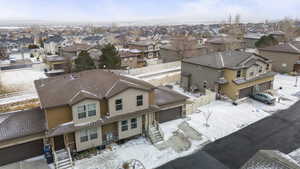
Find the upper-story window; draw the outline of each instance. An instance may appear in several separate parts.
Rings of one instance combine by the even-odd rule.
[[[270,69],[270,65],[268,64],[267,63],[266,70],[269,70]]]
[[[153,50],[153,46],[149,46],[148,49],[149,50]]]
[[[92,104],[81,105],[77,107],[78,119],[82,119],[88,117],[86,116],[91,117],[96,116],[96,103],[92,103]]]
[[[121,120],[121,131],[127,131],[128,129],[128,121],[127,120],[123,120],[122,122]]]
[[[136,105],[138,106],[142,106],[143,104],[143,95],[138,95],[136,98]]]
[[[157,44],[155,47],[155,50],[159,50],[159,46]]]
[[[86,118],[87,114],[86,115],[85,105],[81,105],[83,106],[79,106],[77,107],[78,119]]]
[[[132,118],[131,121],[131,129],[133,129],[137,128],[137,118]]]
[[[115,107],[116,111],[119,111],[123,109],[122,100],[123,99],[119,99],[115,100]]]
[[[260,74],[263,70],[262,66],[259,66],[259,72]]]
[[[88,104],[87,107],[88,111],[88,115],[89,117],[96,116],[96,104],[95,103],[93,104]]]
[[[240,78],[242,74],[241,70],[238,70],[236,74],[236,77],[239,78]]]

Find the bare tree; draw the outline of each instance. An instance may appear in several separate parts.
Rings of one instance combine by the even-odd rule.
[[[297,27],[295,25],[295,20],[294,20],[290,18],[287,17],[285,18],[278,23],[279,27],[279,29],[285,33],[286,40],[289,41],[293,40],[296,36],[297,32]]]
[[[191,36],[187,35],[175,35],[172,39],[171,44],[174,49],[175,49],[176,53],[180,60],[181,60],[188,57],[193,56],[196,48],[197,48],[198,43],[196,39]]]
[[[208,111],[203,111],[202,114],[205,120],[204,126],[206,127],[210,127],[209,126],[208,122],[213,113],[211,109],[206,110]]]

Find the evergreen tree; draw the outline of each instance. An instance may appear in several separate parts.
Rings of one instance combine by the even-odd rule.
[[[271,35],[267,35],[269,36],[262,36],[255,44],[256,47],[258,48],[262,48],[272,46],[278,45],[280,43]]]
[[[82,51],[79,55],[77,59],[75,59],[75,71],[77,71],[77,72],[86,70],[95,69],[96,67],[94,62],[89,55],[90,54],[86,51]]]
[[[104,68],[104,67],[108,69],[119,69],[121,66],[121,59],[117,50],[114,45],[110,44],[108,44],[104,46],[101,51],[102,51],[102,53],[100,67]]]

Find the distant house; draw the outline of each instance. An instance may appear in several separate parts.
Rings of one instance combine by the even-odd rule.
[[[146,59],[150,59],[157,58],[159,57],[159,53],[160,49],[159,43],[156,42],[151,40],[142,40],[144,41],[139,41],[131,43],[128,44],[129,48],[132,49],[137,49],[143,52],[143,57]]]
[[[256,48],[255,44],[263,35],[264,37],[264,34],[256,33],[249,33],[245,35],[244,34],[245,47],[248,48]]]
[[[209,52],[220,52],[234,50],[244,50],[246,48],[245,41],[236,39],[229,37],[218,37],[216,38],[210,39],[206,41],[206,44],[209,50]]]
[[[273,62],[273,67],[272,67],[274,71],[282,73],[292,72],[297,71],[295,72],[300,72],[300,42],[291,42],[289,43],[285,43],[274,46],[264,48],[260,48],[259,51],[260,55],[261,55],[272,60]]]
[[[94,45],[93,46],[101,44],[101,42],[103,38],[103,37],[98,35],[96,36],[89,36],[82,39],[82,43],[86,43],[90,45]]]
[[[275,31],[268,33],[268,34],[272,36],[279,42],[286,42],[287,38],[286,40],[285,32],[279,31]]]
[[[160,47],[160,59],[161,59],[163,63],[172,62],[181,60],[181,58],[179,55],[180,51],[179,50],[181,49],[176,49],[173,45],[169,44]],[[185,52],[188,57],[192,57],[204,55],[208,53],[208,48],[204,46],[197,45],[197,46],[186,49],[185,48],[186,52]]]
[[[146,63],[145,62],[143,56],[142,51],[141,51],[137,49],[118,49],[121,60],[121,67],[126,68],[137,68],[145,66]]]
[[[20,38],[15,41],[20,47],[21,48],[28,48],[28,46],[34,44],[34,39],[32,38],[22,37],[24,38]]]
[[[206,88],[218,93],[229,97],[234,100],[242,98],[247,97],[255,92],[268,90],[273,88],[273,82],[275,73],[271,72],[272,62],[268,59],[258,55],[250,53],[235,51],[229,51],[225,52],[213,53],[199,57],[195,57],[182,60],[181,87],[189,91],[196,92],[204,92]]]
[[[58,54],[58,52],[60,45],[65,39],[62,37],[58,35],[53,35],[55,36],[50,36],[49,38],[44,41],[44,48],[46,52],[46,53],[51,54]]]
[[[66,60],[65,57],[57,55],[49,55],[45,57],[44,62],[48,67],[47,73],[46,71],[47,76],[52,76],[61,74],[65,73],[66,64]],[[76,59],[74,58],[73,58],[71,59]]]

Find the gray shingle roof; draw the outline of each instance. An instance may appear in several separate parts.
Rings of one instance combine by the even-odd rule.
[[[129,88],[134,88],[143,90],[147,90],[154,89],[154,86],[146,82],[140,80],[119,75],[109,72],[101,70],[92,70],[88,71],[84,71],[79,73],[75,73],[63,75],[45,79],[35,80],[35,86],[37,90],[41,104],[42,108],[47,108],[73,104],[81,99],[93,97],[93,99],[98,99],[109,98]]]
[[[0,114],[0,141],[2,141],[17,138],[40,133],[45,131],[45,121],[44,112],[39,108],[35,108],[33,109],[32,109],[21,111],[5,113]]]
[[[186,63],[196,64],[200,65],[214,68],[218,69],[227,68],[235,68],[240,67],[242,62],[247,60],[249,58],[253,57],[260,58],[266,61],[268,61],[268,59],[264,58],[261,56],[251,53],[236,51],[228,51],[224,52],[212,53],[211,54],[185,59],[182,61]]]
[[[173,103],[184,101],[189,98],[177,92],[166,87],[161,86],[156,89],[155,90],[156,103],[159,107],[160,106]]]
[[[54,43],[59,43],[64,41],[65,39],[63,37],[56,35],[52,36],[50,36],[46,41],[45,39],[45,43],[56,42]]]
[[[266,51],[281,52],[292,53],[300,54],[300,42],[290,42],[292,43],[287,43],[281,44],[274,46],[264,48],[260,48],[259,50]]]

